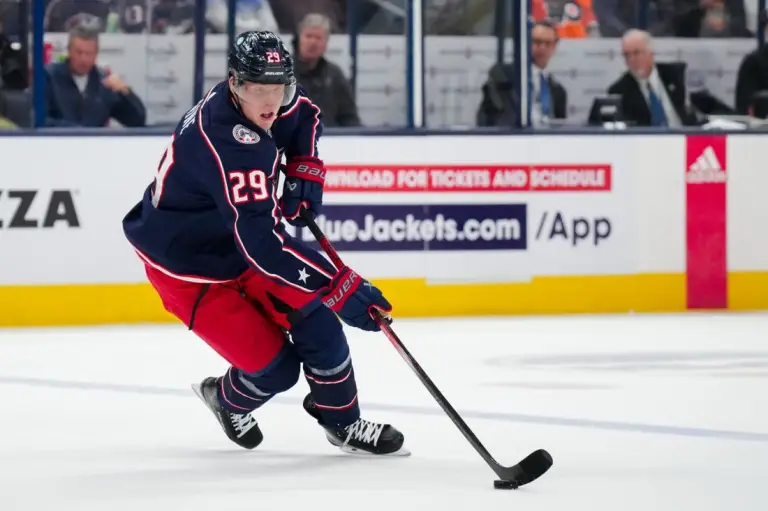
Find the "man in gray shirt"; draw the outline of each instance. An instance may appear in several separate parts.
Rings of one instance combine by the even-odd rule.
[[[351,86],[339,66],[331,62],[324,57],[331,31],[331,23],[329,18],[322,14],[310,13],[299,24],[297,37],[294,43],[296,60],[295,65],[296,76],[299,83],[306,91],[309,98],[322,110],[324,126],[361,126]]]

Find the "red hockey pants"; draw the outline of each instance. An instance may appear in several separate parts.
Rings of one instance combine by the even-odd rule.
[[[258,372],[272,361],[284,345],[286,337],[282,329],[291,327],[286,318],[287,310],[281,312],[279,301],[292,308],[299,308],[308,302],[312,296],[308,293],[281,285],[249,269],[233,282],[206,284],[189,282],[172,277],[145,263],[146,275],[160,297],[165,308],[189,327],[194,317],[191,330],[201,338],[233,366],[247,373]]]

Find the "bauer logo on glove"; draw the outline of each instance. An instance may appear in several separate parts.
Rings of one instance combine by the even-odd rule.
[[[325,299],[324,302],[326,306],[333,309],[334,307],[343,308],[344,303],[349,295],[350,290],[356,289],[359,285],[357,281],[359,277],[355,272],[350,270],[350,271],[344,273],[345,279],[343,282],[339,282],[333,287],[331,296]]]
[[[332,310],[348,325],[368,331],[379,331],[380,327],[372,315],[381,313],[383,319],[390,324],[392,306],[383,296],[381,291],[348,267],[344,266],[340,269],[328,286],[321,291],[323,298],[323,303]]]
[[[305,179],[312,180],[324,184],[326,174],[326,170],[322,167],[322,163],[318,166],[311,166],[303,164],[300,164],[295,167],[295,174],[297,177],[301,177]]]
[[[326,173],[323,161],[317,158],[308,156],[293,158],[288,161],[285,171],[286,177],[282,196],[280,200],[280,207],[284,217],[289,224],[299,227],[306,227],[306,223],[299,214],[302,207],[306,208],[311,214],[313,218],[318,215],[322,206],[323,189]]]

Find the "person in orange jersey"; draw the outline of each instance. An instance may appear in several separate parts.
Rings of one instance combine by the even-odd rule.
[[[578,38],[595,37],[599,35],[597,22],[592,5],[592,0],[532,0],[532,13],[534,21],[549,20],[556,24],[559,38]]]

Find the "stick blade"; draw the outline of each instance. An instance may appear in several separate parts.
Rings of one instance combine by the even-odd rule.
[[[520,484],[526,484],[535,480],[541,476],[549,470],[553,464],[553,458],[545,449],[539,449],[531,454],[523,460],[520,463],[521,468],[528,477],[528,481]]]
[[[515,481],[520,487],[537,479],[547,472],[553,464],[553,458],[545,449],[540,449],[535,451],[522,460],[517,465],[505,469],[506,474],[499,474],[503,479]]]

